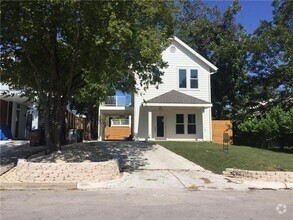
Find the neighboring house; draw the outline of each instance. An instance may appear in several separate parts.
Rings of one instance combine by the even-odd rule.
[[[164,50],[162,54],[164,61],[168,62],[168,66],[164,71],[162,78],[162,82],[157,89],[155,86],[150,86],[146,92],[142,88],[138,88],[138,93],[134,94],[130,103],[123,101],[123,97],[112,97],[100,106],[99,115],[99,140],[106,139],[105,134],[105,130],[108,126],[107,119],[112,115],[129,115],[129,125],[131,125],[131,132],[135,140],[181,140],[204,141],[212,141],[211,94],[211,90],[210,79],[211,75],[217,71],[217,67],[211,63],[175,36],[169,47]]]
[[[32,127],[33,114],[28,114],[28,110],[30,110],[32,106],[32,103],[28,102],[26,98],[21,96],[21,91],[11,90],[8,86],[4,84],[0,84],[0,105],[1,109],[0,114],[0,140],[15,139],[27,139],[29,136],[29,131]],[[11,95],[5,95],[6,93]]]

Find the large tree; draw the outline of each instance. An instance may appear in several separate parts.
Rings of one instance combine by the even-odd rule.
[[[250,98],[250,107],[252,110],[251,114],[263,114],[274,106],[278,105],[285,109],[289,109],[293,107],[293,100],[292,96],[293,92],[293,63],[292,61],[293,51],[292,47],[293,43],[293,16],[292,12],[293,6],[293,1],[287,0],[275,0],[272,4],[274,8],[273,13],[273,20],[269,22],[267,21],[261,21],[259,26],[252,35],[252,38],[249,49],[250,54],[249,65],[251,73],[251,84],[254,88]]]
[[[247,70],[246,60],[247,56],[246,47],[248,37],[240,24],[235,21],[235,17],[241,8],[238,1],[236,0],[228,7],[226,11],[222,12],[216,7],[210,7],[205,3],[199,0],[193,1],[180,1],[180,11],[178,17],[179,23],[178,34],[180,38],[202,55],[207,58],[219,68],[217,72],[212,77],[212,92],[213,114],[213,118],[218,119],[227,119],[238,120],[243,113],[244,109],[243,107],[247,100],[246,94],[249,89],[247,85],[249,77]]]
[[[137,73],[141,84],[146,86],[150,83],[160,83],[160,76],[164,73],[159,69],[167,65],[162,61],[161,52],[173,33],[173,24],[174,20],[172,3],[159,1],[136,1],[7,1],[1,2],[1,81],[23,89],[28,97],[37,97],[41,109],[45,120],[46,141],[48,152],[61,149],[62,130],[66,107],[69,101],[78,91],[86,86],[88,82],[103,83],[112,88],[120,87],[124,85],[134,91],[135,83],[132,73]]]

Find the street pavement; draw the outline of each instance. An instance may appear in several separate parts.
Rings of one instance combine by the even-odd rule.
[[[7,141],[0,141],[0,175],[5,172],[12,168],[19,158],[26,158],[35,153],[45,150],[45,146],[35,147],[30,147],[29,142],[30,141],[24,140],[9,140]]]
[[[225,220],[260,219],[268,220],[283,219],[293,220],[292,191],[253,191],[237,192],[229,191],[225,192],[221,191],[197,191],[193,192],[182,190],[164,190],[160,189],[130,190],[112,190],[108,189],[104,190],[100,190],[94,191],[64,191],[60,190],[56,191],[1,191],[1,220],[36,219],[131,219],[181,219],[221,219]]]

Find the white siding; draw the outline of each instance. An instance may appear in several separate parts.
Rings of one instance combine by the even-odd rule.
[[[28,135],[27,133],[28,131],[26,129],[26,120],[27,106],[23,105],[20,105],[20,111],[19,128],[19,137],[17,138],[22,139],[26,139]]]
[[[210,91],[210,74],[208,65],[197,58],[174,40],[170,46],[165,49],[162,54],[164,61],[168,62],[168,67],[163,71],[165,72],[162,78],[162,84],[160,84],[158,89],[151,85],[147,91],[140,89],[137,95],[135,93],[134,102],[134,137],[137,139],[148,139],[148,108],[141,106],[143,102],[163,94],[172,90],[175,90],[200,99],[211,102]],[[169,108],[162,108],[159,110],[149,109],[153,112],[152,127],[153,138],[155,138],[156,130],[156,116],[159,114],[165,116],[165,136],[167,140],[185,139],[211,141],[211,116],[210,118],[211,108],[175,109]],[[176,135],[175,130],[176,114],[182,113],[187,114],[193,111],[196,115],[197,125],[197,135]],[[193,68],[198,70],[198,89],[192,89],[188,88],[184,89],[179,89],[179,68]],[[176,46],[176,51],[172,54],[169,47]]]
[[[163,51],[162,55],[164,61],[168,62],[168,67],[164,70],[164,74],[162,77],[162,84],[160,84],[158,89],[155,88],[155,86],[150,86],[148,90],[145,92],[141,89],[139,93],[146,100],[150,99],[172,90],[176,90],[186,94],[206,101],[210,101],[209,82],[210,78],[209,67],[204,63],[200,60],[195,58],[192,54],[175,41],[170,46]],[[178,81],[179,77],[178,68],[191,68],[198,69],[198,81],[199,89],[187,89],[189,88],[183,89],[179,88],[179,84]],[[170,47],[175,45],[176,49],[175,53],[170,53]]]
[[[211,118],[210,114],[211,112],[211,108],[208,108],[204,109],[204,110],[202,114],[203,122],[203,140],[206,141],[212,141],[211,136]]]
[[[157,139],[156,117],[162,115],[164,116],[165,134],[165,139],[168,140],[180,140],[184,139],[193,140],[201,140],[203,139],[202,128],[202,119],[201,115],[202,113],[201,109],[195,108],[193,109],[188,109],[190,110],[182,109],[165,109],[162,111],[154,111],[153,114],[153,128],[152,132],[153,136],[151,136],[155,139]],[[196,134],[187,134],[187,115],[189,114],[195,114],[196,116]],[[186,134],[176,134],[176,114],[184,114],[184,133]]]

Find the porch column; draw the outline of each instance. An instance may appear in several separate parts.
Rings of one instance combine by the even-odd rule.
[[[148,110],[148,139],[152,139],[152,111]]]
[[[132,119],[131,115],[128,116],[129,124],[130,129],[132,126],[131,127],[132,123]]]
[[[203,131],[202,136],[203,141],[206,141],[207,136],[206,138],[207,129],[205,125],[206,118],[205,115],[206,117],[205,113],[205,109],[203,107],[202,110],[202,133]]]
[[[102,141],[102,137],[101,132],[102,129],[101,128],[102,125],[101,120],[102,116],[101,118],[101,112],[99,108],[98,117],[98,141]]]

